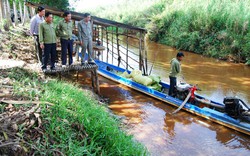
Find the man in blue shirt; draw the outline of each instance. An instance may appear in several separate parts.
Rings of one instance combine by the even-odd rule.
[[[37,15],[33,16],[31,20],[30,27],[30,33],[33,37],[34,35],[35,44],[37,55],[38,60],[41,64],[42,60],[42,49],[40,48],[39,37],[39,27],[40,23],[42,23],[44,21],[45,9],[44,7],[40,6],[37,9]]]

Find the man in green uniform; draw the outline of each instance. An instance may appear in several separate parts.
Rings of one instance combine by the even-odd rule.
[[[43,71],[47,69],[47,65],[49,57],[50,54],[51,56],[51,67],[50,65],[51,70],[55,69],[56,50],[56,37],[55,28],[52,22],[53,22],[53,17],[52,13],[48,12],[45,15],[45,22],[41,23],[39,26],[39,40],[41,49],[44,49],[43,60],[42,65],[42,69]]]
[[[176,92],[175,94],[175,88],[176,84],[177,76],[181,71],[181,66],[180,62],[183,60],[184,54],[182,52],[178,52],[176,56],[176,58],[174,58],[170,61],[171,67],[169,76],[170,80],[170,86],[168,95],[171,96],[175,96]]]
[[[61,52],[62,67],[64,67],[66,66],[67,58],[67,50],[68,52],[69,60],[69,64],[70,66],[73,62],[72,56],[73,50],[73,41],[72,36],[73,26],[73,22],[71,20],[71,13],[69,11],[65,11],[63,15],[64,19],[65,20],[60,21],[57,27],[57,36],[59,36],[60,37],[62,53]]]

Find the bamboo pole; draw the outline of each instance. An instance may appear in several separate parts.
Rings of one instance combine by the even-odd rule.
[[[4,12],[4,4],[3,6],[4,1],[2,0],[0,2],[0,22],[2,22],[5,17]]]
[[[100,41],[100,27],[98,25],[97,30],[98,33],[97,34],[98,41]]]
[[[148,63],[147,55],[146,42],[146,38],[144,33],[144,41],[143,39],[144,46],[145,60],[145,67],[147,75],[148,75],[148,65],[147,61]]]
[[[90,57],[94,59],[95,59],[95,54],[93,53],[95,53],[93,49],[93,48],[93,44],[89,46],[92,46],[91,48],[92,50],[92,56],[88,56]],[[92,38],[93,36],[93,30],[94,24],[93,23],[93,19],[91,19],[90,23],[91,21],[92,33]],[[92,40],[93,42],[93,37]]]
[[[29,19],[29,18],[27,6],[24,4],[23,8],[24,7],[23,21],[21,22],[23,22],[22,25],[23,25],[30,20]]]
[[[104,34],[104,30],[102,29],[104,29],[101,25],[101,42],[103,45],[104,38],[103,40]],[[103,53],[101,54],[102,56],[102,62],[103,60]]]
[[[108,43],[109,45],[108,36],[107,26],[106,29],[106,39],[107,43],[106,41],[107,45],[107,54],[106,61],[108,64],[108,56],[109,50]]]
[[[140,32],[139,46],[139,70],[142,70],[142,63],[141,65],[142,61],[142,50],[141,49],[142,43],[141,36],[142,38],[142,33]]]
[[[111,36],[112,36],[111,40],[112,50],[112,64],[113,64],[114,50],[114,34],[112,33]],[[112,26],[112,31],[113,33],[113,28]]]
[[[10,6],[9,0],[6,0],[6,12],[7,10],[6,16],[8,24],[8,27],[10,27],[12,23],[11,19],[11,15]]]
[[[128,37],[129,36],[127,35],[126,39],[126,68],[128,71],[128,56],[129,48],[128,50],[129,47],[128,46],[129,42]],[[128,29],[127,28],[127,33],[128,34]]]
[[[4,13],[3,16],[4,14],[3,18],[7,18],[7,1],[5,0],[3,0],[2,4],[3,2],[3,11]]]
[[[121,59],[119,45],[119,37],[118,33],[119,29],[120,28],[116,27],[116,39],[117,45],[118,59],[118,67],[120,67]]]
[[[33,11],[32,7],[30,5],[29,8],[30,15],[32,18],[35,14]]]
[[[18,17],[16,5],[16,1],[13,1],[13,6],[14,14],[14,18],[15,26],[17,26],[18,22]]]
[[[19,3],[19,9],[21,21],[20,21],[22,24],[23,18],[22,5],[20,0]]]
[[[144,35],[141,31],[140,41],[141,39],[141,56],[142,54],[141,62],[142,60],[141,64],[143,71],[144,75],[147,75],[147,72],[145,68],[145,58],[144,43]]]

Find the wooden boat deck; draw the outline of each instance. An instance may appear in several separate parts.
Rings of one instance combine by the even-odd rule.
[[[47,70],[43,72],[45,75],[49,75],[58,74],[60,79],[61,79],[62,74],[65,73],[72,71],[76,71],[77,73],[77,81],[78,79],[79,72],[84,71],[91,72],[91,78],[93,90],[98,94],[100,94],[99,81],[97,72],[98,66],[94,63],[86,63],[82,65],[83,64],[77,63],[79,64],[73,64],[75,65],[68,66],[64,68],[60,66],[58,66],[53,70]]]

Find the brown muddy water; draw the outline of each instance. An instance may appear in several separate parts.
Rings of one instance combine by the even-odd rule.
[[[221,155],[234,155],[246,156],[250,155],[250,137],[225,127],[183,111],[178,112],[175,116],[168,114],[176,109],[176,108],[141,93],[133,90],[125,86],[114,82],[100,76],[101,95],[110,99],[109,108],[117,115],[121,117],[127,126],[127,132],[135,137],[136,140],[144,144],[152,155],[158,156],[179,155],[196,155],[200,156]],[[224,96],[237,96],[249,104],[250,100],[250,68],[241,64],[235,64],[217,60],[192,53],[184,52],[185,58],[182,64],[183,75],[186,82],[193,84],[198,84],[202,90],[199,94],[222,103]],[[175,56],[177,51],[173,48],[152,42],[148,42],[147,45],[149,62],[155,62],[152,73],[161,76],[163,81],[168,82],[169,62]],[[89,83],[89,79],[83,79],[79,82],[83,84]]]

